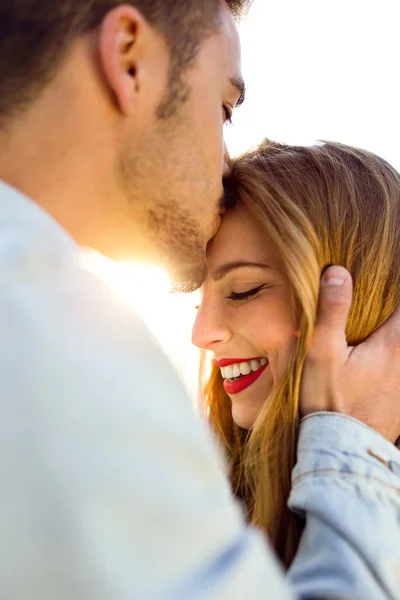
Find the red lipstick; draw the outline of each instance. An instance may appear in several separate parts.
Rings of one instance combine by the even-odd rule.
[[[244,376],[239,379],[235,381],[229,381],[228,379],[224,379],[223,384],[224,388],[227,393],[231,395],[239,393],[247,388],[255,382],[262,374],[266,370],[270,363],[266,363],[266,364],[256,371],[252,372],[248,375]]]

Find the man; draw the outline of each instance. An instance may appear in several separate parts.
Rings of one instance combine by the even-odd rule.
[[[369,341],[356,349],[347,349],[344,330],[351,297],[351,277],[339,266],[327,271],[322,282],[319,318],[303,381],[302,410],[307,417],[302,424],[291,506],[306,515],[307,523],[300,550],[286,581],[260,534],[245,527],[239,508],[232,503],[220,460],[204,426],[196,420],[177,378],[140,321],[120,304],[103,284],[79,267],[79,245],[91,246],[114,258],[158,260],[190,289],[201,283],[206,245],[220,224],[223,171],[227,172],[222,125],[243,97],[238,38],[232,15],[239,15],[246,1],[137,0],[123,4],[116,0],[9,0],[0,12],[0,177],[0,227],[1,253],[0,328],[2,335],[0,362],[2,473],[0,524],[3,543],[0,576],[3,597],[16,599],[187,598],[398,598],[400,547],[399,524],[399,455],[393,444],[400,432],[400,405],[396,397],[400,382],[399,314]]]

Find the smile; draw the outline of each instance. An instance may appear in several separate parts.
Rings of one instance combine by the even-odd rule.
[[[269,363],[265,357],[245,360],[230,360],[228,359],[215,362],[220,368],[224,383],[223,383],[225,391],[229,394],[235,394],[239,393],[254,383],[268,367]]]

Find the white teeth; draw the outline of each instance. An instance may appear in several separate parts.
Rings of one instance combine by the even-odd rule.
[[[251,371],[251,367],[249,362],[242,362],[244,363],[240,363],[239,368],[240,366],[240,373],[243,375],[248,375]]]
[[[261,367],[265,366],[269,361],[265,358],[259,359],[252,359],[254,360],[234,364],[221,368],[221,374],[224,379],[233,379],[238,377],[241,375],[248,375],[252,371],[258,371]]]
[[[239,377],[241,373],[239,364],[234,364],[233,367],[233,377]]]
[[[230,365],[225,367],[225,373],[224,377],[227,379],[231,379],[234,377],[233,372],[233,365]]]

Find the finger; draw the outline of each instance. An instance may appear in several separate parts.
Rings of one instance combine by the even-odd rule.
[[[338,266],[331,266],[324,274],[321,281],[317,322],[317,324],[336,328],[341,327],[342,329],[346,327],[347,321],[352,299],[352,278],[348,271],[342,267]]]
[[[318,311],[317,318],[312,340],[308,354],[309,358],[319,361],[327,359],[333,361],[338,353],[347,347],[345,334],[348,316],[350,310],[352,298],[352,278],[348,271],[342,267],[338,266],[333,266],[326,271],[321,281]]]

